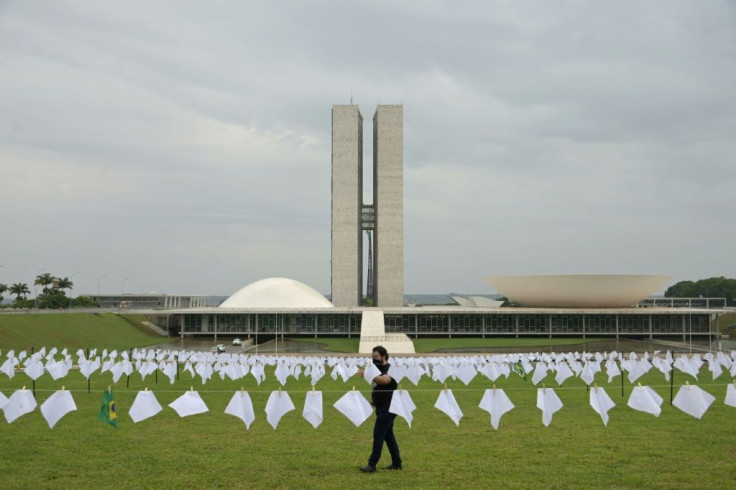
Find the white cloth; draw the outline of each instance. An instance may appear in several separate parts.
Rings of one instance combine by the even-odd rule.
[[[697,380],[698,370],[695,366],[695,363],[685,355],[675,359],[674,366],[684,373],[688,374],[692,376]]]
[[[295,407],[288,393],[284,391],[273,391],[269,397],[265,410],[267,416],[267,420],[272,427],[276,429],[281,418],[287,413],[295,409]]]
[[[432,379],[441,383],[444,383],[447,378],[453,373],[451,367],[444,364],[439,364],[434,367]]]
[[[254,411],[251,399],[248,393],[244,391],[238,391],[233,396],[225,410],[226,414],[232,415],[240,419],[244,422],[247,430],[250,426],[255,419]]]
[[[723,371],[722,367],[720,363],[716,361],[710,361],[708,367],[712,374],[714,382],[721,375]]]
[[[716,398],[709,393],[694,385],[681,386],[672,402],[672,404],[684,412],[696,418],[700,419]]]
[[[473,366],[469,364],[463,363],[458,367],[457,372],[457,377],[467,386],[474,378],[478,373],[477,369]]]
[[[608,382],[611,383],[614,377],[621,375],[621,373],[615,360],[609,359],[605,364],[606,369],[606,373],[608,376]]]
[[[657,393],[648,386],[636,386],[631,393],[627,405],[636,410],[651,414],[656,417],[660,416],[663,400]]]
[[[44,372],[44,367],[43,363],[37,360],[31,359],[29,363],[26,365],[25,372],[26,375],[33,380],[38,379]]]
[[[724,403],[729,406],[736,407],[736,384],[732,383],[727,386],[727,392],[726,397]],[[0,407],[1,409],[2,403],[0,400]]]
[[[645,359],[635,362],[631,362],[629,371],[627,377],[631,384],[635,383],[641,376],[645,374],[651,369],[651,364]]]
[[[61,361],[51,362],[47,363],[46,369],[54,380],[57,380],[66,376],[67,376],[69,369],[65,361]]]
[[[51,429],[64,416],[69,412],[77,410],[76,405],[70,392],[66,390],[59,390],[53,394],[41,405],[40,410],[43,416]]]
[[[563,406],[561,401],[552,388],[539,388],[537,396],[537,406],[542,412],[543,422],[546,427],[551,423],[553,414],[560,410]]]
[[[124,371],[124,361],[122,361],[117,363],[110,368],[110,372],[112,373],[112,377],[113,383],[117,383]]]
[[[441,391],[435,404],[434,407],[441,411],[450,417],[455,424],[459,426],[460,419],[464,416],[454,397],[452,390],[446,389]]]
[[[490,380],[494,382],[500,377],[503,373],[497,363],[491,362],[482,367],[481,370],[482,374],[486,376]]]
[[[372,408],[370,404],[360,392],[356,391],[349,391],[344,395],[333,405],[337,410],[348,418],[356,427],[361,425],[372,413]]]
[[[608,411],[613,408],[615,404],[603,388],[598,387],[594,387],[590,389],[590,404],[594,411],[600,415],[605,427],[609,421]]]
[[[4,414],[7,422],[11,423],[19,417],[32,411],[38,405],[30,390],[22,389],[14,392],[8,400],[7,404],[3,407]]]
[[[250,373],[255,379],[259,386],[265,379],[265,370],[262,364],[256,363],[251,367]]]
[[[278,363],[274,371],[274,375],[281,385],[283,386],[285,385],[290,374],[288,367],[283,363]]]
[[[94,360],[84,360],[79,362],[79,367],[80,373],[88,379],[89,379],[90,375],[96,371],[100,367],[99,363]]]
[[[406,376],[416,387],[420,379],[425,373],[423,369],[419,365],[415,365],[406,370]]]
[[[129,411],[129,415],[135,424],[153,416],[162,411],[162,408],[157,399],[152,391],[139,391]]]
[[[13,358],[9,352],[8,357],[4,363],[0,367],[0,371],[7,375],[9,379],[12,379],[15,373],[15,365],[19,362],[14,358]]]
[[[371,385],[374,379],[382,374],[380,370],[372,363],[366,365],[363,375],[366,382]]]
[[[175,362],[166,362],[161,370],[163,374],[170,378],[170,384],[174,384],[176,379],[177,369]]]
[[[491,425],[497,430],[502,416],[514,408],[514,405],[502,389],[487,389],[479,405],[480,408],[488,412],[491,416]]]
[[[7,404],[8,403],[8,399],[1,391],[0,394],[0,410],[4,408]]]
[[[325,375],[325,370],[324,365],[320,363],[312,366],[311,372],[308,374],[311,378],[311,386],[315,386],[320,379]]]
[[[538,384],[541,380],[545,378],[547,374],[547,370],[546,366],[544,362],[539,361],[537,363],[532,376],[532,381],[534,385]]]
[[[175,410],[180,417],[188,416],[207,412],[209,410],[205,403],[196,391],[190,390],[169,404],[169,407]]]
[[[313,390],[314,391],[308,391],[306,395],[302,415],[315,429],[323,422],[323,403],[322,392]]]
[[[399,389],[393,392],[391,403],[388,411],[397,415],[405,419],[410,427],[413,417],[412,413],[416,408],[416,407],[407,390]]]
[[[586,362],[579,377],[588,385],[593,384],[594,380],[594,369],[591,363]]]
[[[558,385],[562,385],[565,380],[574,375],[572,371],[569,367],[566,362],[563,361],[557,364],[557,371],[555,379]]]

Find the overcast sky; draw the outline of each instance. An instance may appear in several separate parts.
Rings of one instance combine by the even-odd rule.
[[[365,167],[371,166],[372,117],[377,104],[404,104],[405,293],[495,293],[482,279],[487,275],[577,273],[645,273],[673,275],[673,281],[736,275],[736,6],[732,1],[418,1],[414,2],[276,1],[0,1],[0,283],[32,282],[40,270],[74,278],[74,294],[155,292],[226,295],[255,280],[273,276],[291,277],[330,294],[330,140],[332,104],[349,104],[351,95],[365,117]]]

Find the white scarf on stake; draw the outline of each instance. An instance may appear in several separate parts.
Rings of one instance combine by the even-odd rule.
[[[267,420],[274,429],[275,430],[281,418],[287,413],[295,409],[295,407],[290,397],[287,392],[279,390],[280,391],[273,391],[269,397],[265,410],[267,416]]]
[[[360,392],[354,390],[348,392],[344,395],[333,405],[338,411],[344,415],[357,427],[361,425],[372,413],[372,408],[370,404]]]
[[[302,415],[315,429],[323,422],[323,400],[321,391],[312,390],[307,392]]]
[[[444,389],[440,393],[434,407],[441,411],[450,417],[454,423],[458,426],[463,414],[454,397],[452,390]]]
[[[225,410],[226,414],[232,415],[240,419],[244,422],[247,430],[250,426],[255,419],[254,411],[251,399],[248,393],[244,391],[239,391],[234,394]]]
[[[502,416],[514,408],[514,405],[502,389],[494,389],[486,389],[484,395],[479,405],[480,408],[488,412],[491,416],[491,424],[495,430],[497,430]]]
[[[69,412],[78,410],[70,392],[62,388],[62,390],[57,391],[53,394],[41,405],[40,410],[43,416],[46,420],[50,428],[53,428],[58,421]]]

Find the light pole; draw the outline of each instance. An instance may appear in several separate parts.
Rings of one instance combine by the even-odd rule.
[[[37,309],[37,299],[38,295],[37,293],[38,285],[34,279],[35,292],[34,303],[34,309]],[[43,268],[37,272],[36,277],[37,278],[40,274],[42,272],[47,269],[45,268]]]
[[[122,281],[121,286],[121,296],[125,295],[124,294],[124,286],[126,281],[130,279],[127,277]]]
[[[98,278],[98,289],[97,294],[99,298],[100,295],[100,284],[102,279],[106,277],[106,275],[103,275]]]

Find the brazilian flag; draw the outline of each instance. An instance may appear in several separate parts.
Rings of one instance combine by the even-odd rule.
[[[116,428],[118,427],[118,423],[113,391],[109,390],[105,390],[103,396],[99,417],[102,421],[111,425]]]
[[[523,379],[525,382],[527,379],[527,375],[525,371],[521,362],[522,361],[518,361],[513,364],[513,371],[520,375]]]

